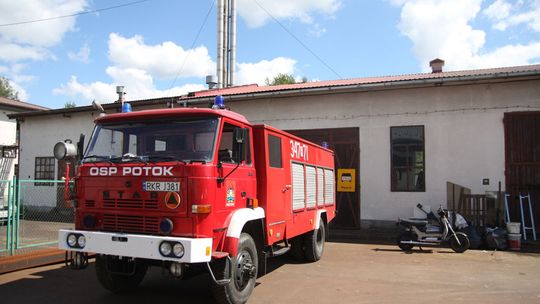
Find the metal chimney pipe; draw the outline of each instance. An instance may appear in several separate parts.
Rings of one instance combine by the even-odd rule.
[[[236,0],[231,0],[231,9],[230,38],[230,54],[229,77],[229,86],[234,86],[235,77],[236,51],[236,19],[237,15],[236,10]]]
[[[224,48],[223,44],[224,38],[224,0],[218,0],[217,9],[217,74],[217,87],[219,88],[223,87],[223,68],[224,62],[223,58]]]
[[[223,83],[223,87],[228,87],[229,85],[228,77],[229,71],[228,72],[229,64],[229,0],[225,0],[224,5],[223,16],[224,14],[223,23],[224,28],[223,51],[223,73],[222,77]]]

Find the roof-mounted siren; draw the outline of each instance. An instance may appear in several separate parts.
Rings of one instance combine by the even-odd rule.
[[[220,95],[216,95],[218,96],[215,96],[214,103],[212,107],[212,109],[225,109],[225,106],[224,97]]]

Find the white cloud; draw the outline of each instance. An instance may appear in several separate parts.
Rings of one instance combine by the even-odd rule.
[[[90,52],[90,48],[88,45],[88,43],[85,43],[79,50],[77,53],[72,52],[68,52],[68,57],[70,60],[83,62],[84,63],[88,63],[89,61]]]
[[[237,6],[238,15],[244,19],[248,26],[254,28],[262,26],[272,18],[269,14],[278,19],[294,19],[309,24],[313,23],[313,14],[321,14],[332,17],[341,7],[341,0],[276,0],[239,0]]]
[[[9,82],[11,86],[18,94],[18,99],[22,101],[27,101],[30,96],[27,92],[20,84],[15,81],[9,80]]]
[[[480,11],[482,0],[411,0],[407,1],[393,0],[393,4],[402,5],[401,18],[398,26],[401,33],[410,39],[413,44],[413,52],[420,63],[424,71],[429,71],[428,61],[438,57],[445,60],[445,70],[451,70],[529,64],[540,59],[539,55],[540,51],[538,43],[534,42],[522,45],[508,45],[489,50],[485,50],[486,34],[483,30],[475,29],[471,25]],[[489,14],[496,14],[497,10],[504,11],[502,1],[497,8],[492,8]]]
[[[3,43],[0,38],[0,60],[7,62],[19,62],[25,60],[42,60],[48,58],[54,58],[54,56],[46,49],[42,47],[24,46],[12,43],[4,42]]]
[[[83,11],[87,6],[87,0],[19,0],[15,1],[2,1],[0,5],[0,19],[3,24],[37,20],[73,14]],[[40,22],[31,23],[9,26],[0,27],[0,43],[9,42],[26,45],[46,47],[54,46],[60,42],[66,32],[74,30],[75,18],[72,17],[46,21],[46,23]]]
[[[494,23],[493,28],[504,32],[507,28],[524,24],[534,31],[540,32],[540,0],[527,0],[510,3],[505,0],[496,0],[482,12],[483,14]]]
[[[255,63],[237,63],[236,81],[235,85],[250,84],[256,83],[260,85],[265,85],[266,78],[271,79],[280,73],[285,74],[293,74],[295,70],[296,61],[289,58],[280,57],[270,60],[265,60]]]
[[[215,64],[209,55],[206,47],[202,46],[189,50],[185,50],[180,46],[172,42],[167,41],[157,45],[149,45],[145,44],[142,36],[137,35],[130,38],[126,38],[112,32],[109,36],[109,58],[114,65],[123,68],[136,68],[144,70],[158,78],[166,79],[176,77],[178,72],[180,77],[203,77],[214,72],[215,68]]]
[[[185,94],[189,92],[204,90],[205,86],[201,84],[189,84],[174,87],[169,90],[160,90],[155,88],[152,77],[142,70],[132,69],[119,69],[115,67],[108,67],[106,73],[113,78],[113,82],[107,83],[99,81],[88,83],[80,83],[76,76],[72,76],[69,82],[53,90],[54,95],[63,95],[68,96],[74,100],[77,104],[82,105],[89,104],[93,99],[105,103],[109,103],[117,100],[116,85],[122,85],[126,87],[126,100],[134,100],[167,96],[176,96]]]

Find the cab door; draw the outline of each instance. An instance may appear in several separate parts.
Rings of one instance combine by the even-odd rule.
[[[252,140],[251,128],[246,128],[247,132],[244,145],[245,149],[244,154],[244,160],[239,163],[235,160],[235,155],[239,151],[235,151],[234,138],[234,130],[245,127],[231,120],[224,119],[219,138],[218,149],[217,153],[218,187],[216,201],[218,209],[224,212],[224,214],[230,214],[231,210],[247,207],[250,199],[256,198],[256,180],[255,169],[253,165],[251,144]]]

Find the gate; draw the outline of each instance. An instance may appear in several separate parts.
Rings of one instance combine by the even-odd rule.
[[[63,198],[63,190],[66,182],[58,180],[0,180],[0,188],[4,194],[0,197],[0,219],[2,226],[0,226],[0,256],[11,255],[32,251],[37,248],[56,247],[59,228],[73,228],[73,209],[67,207]]]
[[[514,112],[512,113],[505,113],[504,118],[505,144],[505,169],[506,191],[510,196],[511,200],[509,208],[513,222],[520,220],[517,195],[530,193],[533,206],[534,216],[536,223],[536,231],[539,231],[540,213],[540,112]],[[526,208],[525,212],[529,212]],[[526,223],[530,226],[529,222]]]
[[[337,128],[333,129],[287,130],[287,132],[321,145],[323,141],[327,143],[329,148],[335,152],[335,163],[336,175],[339,169],[355,169],[355,192],[342,192],[336,191],[336,218],[332,223],[333,227],[340,228],[360,228],[360,196],[359,163],[360,154],[359,141],[359,128]]]

